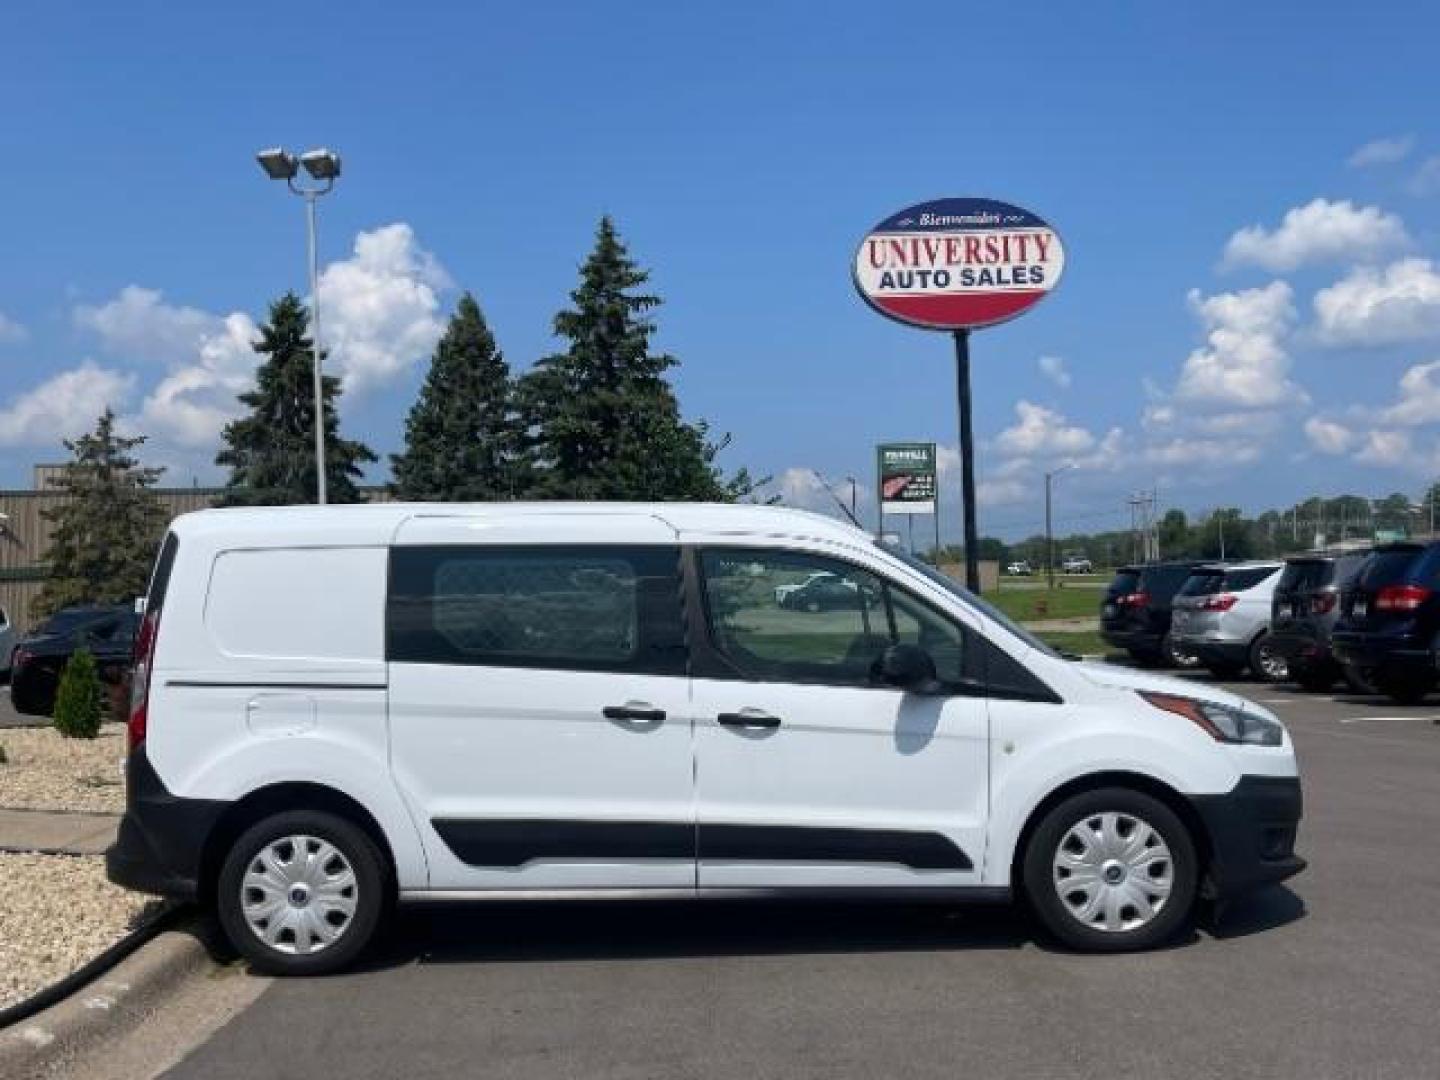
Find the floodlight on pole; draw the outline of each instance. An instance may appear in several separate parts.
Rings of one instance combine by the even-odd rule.
[[[283,148],[279,147],[260,151],[255,157],[271,180],[285,180],[289,190],[305,199],[307,212],[308,262],[311,296],[311,329],[313,356],[315,455],[317,475],[317,504],[327,504],[327,490],[322,356],[316,232],[316,199],[331,190],[341,171],[341,159],[336,152],[323,148],[311,150],[297,157]],[[322,187],[304,187],[296,183],[300,164],[313,179],[324,182]]]
[[[277,147],[260,151],[256,156],[258,162],[269,178],[276,180],[282,179],[287,180],[293,179],[297,173],[297,159],[286,150]]]
[[[300,162],[313,179],[333,182],[341,173],[341,160],[338,154],[326,148],[321,148],[306,152],[300,158]]]

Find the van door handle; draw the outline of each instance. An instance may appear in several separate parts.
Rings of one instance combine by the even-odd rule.
[[[717,720],[722,726],[732,727],[766,729],[773,729],[781,727],[781,718],[755,709],[747,709],[739,712],[731,712],[721,713],[717,716]]]
[[[666,719],[666,711],[643,703],[628,703],[624,705],[605,706],[602,711],[604,718],[611,720],[651,724],[659,724]]]

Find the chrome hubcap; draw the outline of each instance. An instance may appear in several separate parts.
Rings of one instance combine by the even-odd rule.
[[[1275,653],[1272,646],[1263,643],[1259,649],[1259,657],[1262,674],[1272,681],[1282,681],[1288,676],[1288,666],[1284,658]]]
[[[314,836],[298,835],[273,840],[253,856],[241,883],[241,908],[249,929],[266,945],[286,955],[309,955],[335,944],[351,925],[358,905],[358,886],[353,869],[342,853],[330,842]]]
[[[1061,839],[1052,862],[1052,874],[1055,890],[1068,915],[1089,928],[1107,932],[1134,931],[1153,921],[1167,904],[1175,882],[1172,853],[1157,831],[1142,819],[1127,813],[1107,812],[1090,816],[1074,824]]]

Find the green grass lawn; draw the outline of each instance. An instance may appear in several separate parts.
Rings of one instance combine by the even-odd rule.
[[[1082,617],[1098,617],[1103,592],[1095,587],[1071,585],[1050,590],[1045,588],[1007,588],[1003,583],[999,589],[985,595],[985,599],[1018,621]]]
[[[1057,650],[1062,652],[1088,656],[1105,655],[1112,651],[1110,646],[1102,640],[1098,632],[1042,632],[1037,631],[1036,635]]]

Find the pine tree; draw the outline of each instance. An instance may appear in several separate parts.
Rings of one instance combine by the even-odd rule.
[[[53,525],[45,557],[50,573],[32,604],[32,614],[39,618],[66,606],[79,603],[124,603],[144,593],[156,549],[168,520],[167,511],[151,490],[164,470],[141,466],[130,452],[145,442],[142,436],[124,437],[116,433],[114,413],[108,407],[98,420],[94,431],[64,444],[73,456],[54,486],[67,497],[57,506],[40,512]]]
[[[513,498],[523,493],[527,485],[520,456],[521,429],[512,405],[512,383],[508,367],[474,298],[468,293],[462,297],[446,331],[436,347],[426,381],[407,419],[404,452],[392,456],[394,494],[405,500],[486,501]]]
[[[658,297],[637,291],[648,279],[648,273],[636,267],[608,216],[600,221],[595,247],[582,269],[580,286],[570,295],[575,307],[558,313],[553,323],[556,335],[569,340],[567,351],[541,359],[519,382],[518,398],[528,429],[536,474],[533,493],[539,497],[610,500],[728,500],[748,495],[754,485],[744,471],[727,480],[714,465],[714,457],[729,442],[709,443],[705,424],[686,424],[664,374],[678,362],[669,355],[650,353],[650,336],[656,328],[646,316],[661,303]]]
[[[217,464],[231,468],[224,502],[229,505],[278,505],[314,503],[317,496],[314,438],[313,344],[307,336],[308,317],[298,297],[288,292],[271,306],[269,324],[263,327],[254,351],[266,358],[257,369],[257,387],[238,398],[250,410],[249,415],[227,424],[221,435],[226,445],[216,457]],[[361,475],[361,463],[378,460],[365,444],[340,438],[335,402],[342,389],[338,377],[323,376],[324,419],[327,493],[330,503],[360,502],[355,482]]]

